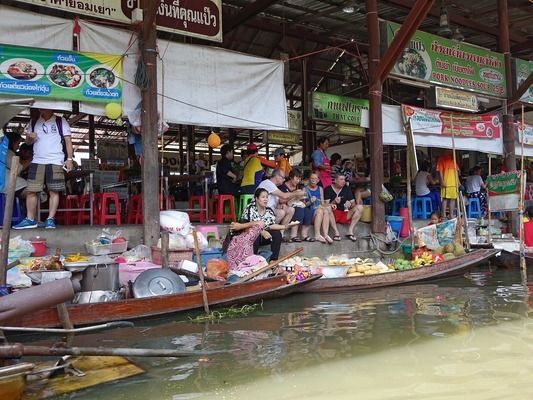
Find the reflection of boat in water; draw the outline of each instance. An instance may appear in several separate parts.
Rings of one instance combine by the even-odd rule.
[[[203,308],[202,290],[195,290],[189,292],[153,297],[125,299],[107,302],[82,304],[71,304],[66,307],[71,321],[74,325],[84,325],[111,321],[126,320],[169,314]],[[319,274],[308,279],[288,285],[285,276],[278,276],[237,284],[225,285],[221,282],[208,283],[207,296],[210,306],[225,306],[246,303],[285,296],[296,291],[305,285],[319,278]],[[62,325],[57,309],[53,307],[35,311],[18,318],[2,321],[6,326],[23,327],[52,327]]]
[[[300,289],[301,292],[321,292],[347,290],[357,290],[385,286],[389,286],[445,277],[461,274],[476,266],[485,263],[499,252],[499,250],[491,249],[478,249],[456,258],[427,266],[408,270],[377,274],[366,276],[359,276],[336,278],[326,278],[320,279],[305,286]]]

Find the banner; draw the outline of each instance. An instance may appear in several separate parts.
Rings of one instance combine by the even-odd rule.
[[[489,114],[475,115],[463,113],[455,113],[438,110],[433,110],[420,108],[407,105],[402,105],[402,111],[406,121],[410,119],[411,127],[414,133],[424,133],[452,136],[452,118],[453,120],[453,134],[457,137],[470,137],[484,139],[499,139],[501,135],[501,126],[499,114]]]
[[[516,130],[518,135],[517,134],[518,142],[520,143],[524,142],[524,145],[533,146],[533,125],[515,123],[514,126]]]
[[[486,182],[490,208],[491,211],[509,211],[519,209],[521,178],[522,171],[514,171],[488,176]]]
[[[504,55],[499,53],[464,43],[458,42],[420,31],[416,31],[408,45],[398,59],[391,73],[393,75],[442,85],[486,94],[503,98],[506,97],[505,68]],[[390,46],[394,37],[402,25],[391,22],[383,21],[381,28],[385,46]]]
[[[452,109],[466,111],[477,112],[479,108],[478,107],[478,100],[475,94],[457,90],[444,88],[436,86],[435,89],[435,105],[437,108],[439,107]]]
[[[515,88],[517,89],[529,76],[533,71],[533,62],[528,61],[519,59],[515,59]],[[522,96],[520,99],[521,102],[533,104],[533,84]]]
[[[156,20],[157,29],[182,35],[200,38],[213,41],[222,42],[222,7],[221,0],[156,0],[160,3],[157,9]],[[16,0],[16,1],[55,9],[78,14],[120,22],[127,24],[132,24],[132,11],[141,5],[135,0]]]
[[[359,99],[341,96],[318,92],[312,92],[312,118],[315,119],[327,121],[361,126],[361,118],[363,110],[369,111],[369,101],[366,99]]]
[[[272,144],[299,145],[301,135],[296,134],[291,132],[271,131],[266,131],[263,136],[263,141],[266,145],[267,143]]]
[[[0,94],[19,95],[30,97],[42,97],[52,99],[71,100],[95,102],[121,102],[122,92],[122,56],[115,55],[22,47],[0,44]]]

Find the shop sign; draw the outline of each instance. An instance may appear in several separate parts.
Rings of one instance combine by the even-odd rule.
[[[290,145],[298,145],[300,140],[300,135],[288,131],[284,132],[278,131],[266,131],[264,135],[264,144],[270,143]]]
[[[157,29],[187,36],[191,36],[213,41],[222,42],[222,7],[221,0],[158,0],[160,4],[157,10],[156,21]],[[140,5],[137,0],[15,0],[19,2],[32,4],[78,14],[130,24],[132,23],[132,11]]]
[[[516,89],[526,80],[533,71],[533,62],[523,60],[519,59],[515,59],[515,85]],[[525,92],[520,99],[521,102],[533,104],[533,84]]]
[[[365,135],[365,129],[361,127],[352,125],[342,124],[337,124],[336,127],[336,133],[340,135],[346,136],[359,137],[364,137]]]
[[[180,153],[172,152],[164,152],[163,154],[159,153],[159,159],[162,160],[162,165],[171,169],[178,169],[180,165]]]
[[[505,68],[504,55],[499,53],[464,43],[455,41],[420,31],[416,31],[408,45],[398,59],[391,72],[392,75],[442,85],[459,89],[469,90],[503,98],[506,96]],[[401,25],[391,22],[384,21],[381,26],[386,46],[390,46],[394,37]]]
[[[41,97],[53,99],[72,100],[94,102],[121,102],[122,92],[122,56],[115,55],[22,47],[0,44],[0,93],[11,95],[21,95],[29,97]]]
[[[487,114],[477,115],[462,113],[447,112],[439,110],[433,110],[420,108],[407,105],[402,105],[402,111],[405,121],[410,120],[411,127],[414,133],[419,133],[452,136],[452,123],[453,125],[453,135],[457,137],[470,137],[484,139],[497,139],[501,137],[501,126],[499,114]]]
[[[517,130],[519,143],[523,143],[524,145],[528,145],[533,146],[533,127],[532,125],[522,124],[515,124],[515,129]]]
[[[298,110],[294,110],[291,109],[287,110],[288,124],[288,130],[294,133],[301,134],[302,128],[302,112]]]
[[[444,88],[440,87],[435,87],[435,91],[436,107],[448,108],[452,109],[475,112],[479,111],[478,104],[478,100],[475,94],[457,90]]]
[[[311,103],[312,101],[312,115],[313,119],[328,121],[361,126],[361,117],[364,110],[369,111],[369,104],[368,100],[341,96],[318,92],[312,92]]]
[[[500,211],[515,210],[519,208],[521,181],[521,171],[513,171],[511,172],[505,172],[500,174],[488,176],[486,181],[489,198],[490,207],[491,211]]]

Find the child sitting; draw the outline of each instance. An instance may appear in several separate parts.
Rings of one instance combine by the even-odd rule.
[[[440,216],[438,212],[432,212],[432,215],[431,213],[430,218],[428,226],[437,224],[441,222],[440,220]]]

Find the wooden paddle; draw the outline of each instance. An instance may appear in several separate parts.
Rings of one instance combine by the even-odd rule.
[[[283,256],[277,260],[271,262],[266,266],[255,271],[248,275],[241,278],[233,284],[237,284],[245,282],[261,274],[262,273],[267,271],[275,267],[279,264],[287,259],[292,257],[298,254],[304,250],[301,247]]]
[[[198,267],[198,273],[200,280],[202,291],[203,303],[206,314],[210,314],[206,290],[206,285],[204,277],[203,270],[201,263],[201,258],[198,239],[196,230],[193,228],[192,232],[194,243]]]

